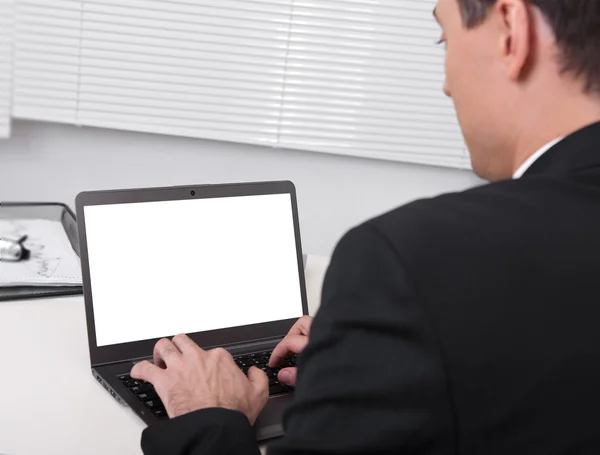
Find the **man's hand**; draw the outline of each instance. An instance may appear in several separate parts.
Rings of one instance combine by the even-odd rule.
[[[303,316],[294,324],[286,336],[277,346],[273,351],[269,363],[270,368],[276,367],[283,359],[291,354],[300,354],[308,343],[310,329],[313,318],[309,316]],[[297,368],[291,367],[289,368],[284,368],[278,373],[278,378],[281,383],[291,386],[296,386]]]
[[[264,372],[255,367],[249,368],[247,378],[235,363],[232,357],[226,350],[219,348],[205,352],[186,335],[177,335],[171,341],[162,338],[154,347],[154,364],[144,361],[135,365],[131,371],[131,377],[151,382],[166,408],[168,415],[172,418],[201,409],[219,407],[239,411],[246,415],[252,425],[267,402],[269,390],[267,377]]]

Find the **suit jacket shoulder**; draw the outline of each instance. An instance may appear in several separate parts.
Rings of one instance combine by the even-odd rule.
[[[600,381],[600,369],[592,367],[591,359],[600,356],[600,337],[596,322],[600,319],[600,307],[596,300],[600,255],[600,174],[597,169],[562,175],[540,174],[514,181],[501,182],[462,192],[414,202],[369,221],[370,225],[381,232],[401,257],[407,275],[439,341],[441,358],[445,367],[457,421],[457,450],[461,453],[564,453],[570,451],[576,442],[586,437],[590,448],[600,447],[600,438],[594,426],[594,408],[600,405],[596,384]],[[527,448],[520,452],[515,447]]]

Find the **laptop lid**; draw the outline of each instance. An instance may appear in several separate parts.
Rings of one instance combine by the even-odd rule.
[[[83,192],[76,198],[86,316],[91,363],[96,365],[146,357],[152,354],[155,343],[162,338],[185,332],[202,347],[230,346],[284,336],[299,317],[308,313],[295,186],[290,182],[255,183]]]

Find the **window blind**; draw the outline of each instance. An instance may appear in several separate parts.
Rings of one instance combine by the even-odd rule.
[[[82,125],[196,137],[411,162],[462,167],[469,166],[451,101],[442,95],[444,50],[433,45],[440,32],[431,15],[435,0],[222,0],[218,2],[201,0],[17,0],[16,24],[14,116]]]
[[[222,0],[218,2],[189,0],[173,2],[149,0],[86,0],[19,0],[18,21],[16,116],[96,126],[262,144],[275,145],[281,108],[285,59],[292,0]]]
[[[0,138],[4,138],[9,137],[10,133],[11,102],[12,96],[12,54],[13,32],[13,0],[0,0]]]
[[[280,135],[280,146],[419,163],[469,167],[464,143],[451,101],[443,95],[444,69],[444,48],[434,45],[441,33],[431,14],[436,0],[295,0],[293,9]]]

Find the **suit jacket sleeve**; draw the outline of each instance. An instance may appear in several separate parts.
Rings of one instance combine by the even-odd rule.
[[[142,435],[142,450],[145,455],[217,455],[223,454],[234,455],[260,455],[255,433],[246,416],[239,412],[217,408],[212,408],[189,413],[147,428]]]
[[[321,306],[312,326],[308,345],[299,359],[299,376],[293,404],[284,418],[286,436],[271,448],[269,455],[316,454],[454,454],[452,408],[442,362],[433,329],[430,325],[411,283],[400,254],[374,225],[366,224],[348,233],[337,246],[325,279]]]

